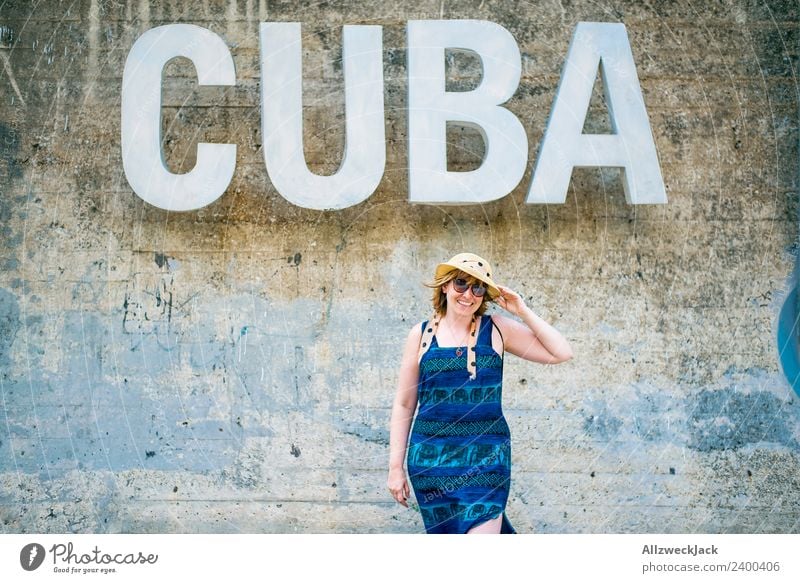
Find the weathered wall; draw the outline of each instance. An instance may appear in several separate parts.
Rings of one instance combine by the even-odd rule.
[[[477,2],[348,2],[77,0],[0,4],[0,408],[0,531],[19,532],[421,532],[421,519],[393,502],[386,492],[389,417],[400,350],[409,326],[429,315],[426,281],[436,263],[463,249],[491,258],[499,281],[517,289],[568,337],[577,356],[569,363],[550,368],[507,359],[503,405],[513,433],[513,481],[508,515],[521,532],[800,532],[800,405],[779,367],[774,324],[791,282],[797,235],[799,6],[788,0]],[[623,22],[628,29],[669,195],[667,206],[628,206],[615,171],[575,170],[567,204],[547,207],[525,205],[530,170],[512,195],[491,204],[454,207],[411,206],[407,201],[405,22],[417,18],[479,18],[510,29],[523,53],[523,82],[508,106],[526,125],[534,163],[574,25],[581,20]],[[388,168],[378,192],[359,206],[330,213],[292,207],[271,188],[261,154],[257,23],[270,20],[303,22],[307,157],[313,171],[334,172],[342,150],[341,24],[381,24],[384,28]],[[170,22],[192,22],[218,32],[231,47],[239,79],[236,88],[196,88],[192,67],[171,63],[163,88],[166,159],[176,171],[192,168],[197,141],[237,143],[238,165],[231,187],[219,201],[199,211],[168,214],[135,197],[124,178],[120,156],[120,85],[125,57],[136,38],[151,27]],[[482,146],[474,134],[455,131],[450,152],[456,170],[474,166]],[[452,87],[468,87],[478,75],[475,61],[451,62]],[[599,94],[587,129],[601,132],[607,125]]]

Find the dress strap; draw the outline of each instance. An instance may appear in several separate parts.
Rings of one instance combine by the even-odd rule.
[[[484,342],[493,348],[494,348],[493,342],[492,338],[494,329],[497,328],[499,335],[500,333],[501,340],[503,347],[498,355],[503,359],[504,351],[504,339],[502,333],[492,317],[490,315],[488,318],[489,322],[487,322],[486,329],[487,329]]]
[[[478,333],[477,344],[484,345],[491,343],[491,329],[492,325],[491,320],[491,316],[486,316],[481,319],[479,331]]]
[[[436,312],[431,318],[423,323],[422,335],[418,353],[418,363],[421,361],[422,357],[425,353],[430,348],[432,340],[438,328],[439,320],[439,316]]]

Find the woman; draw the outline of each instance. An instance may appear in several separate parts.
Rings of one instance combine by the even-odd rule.
[[[494,283],[490,263],[475,254],[462,253],[437,266],[434,281],[427,285],[433,288],[434,317],[411,328],[405,345],[390,425],[390,467],[387,485],[394,498],[408,508],[409,488],[403,466],[408,441],[408,473],[428,533],[516,533],[505,515],[510,483],[510,433],[501,409],[502,362],[505,351],[532,362],[554,364],[572,359],[571,348],[563,336],[528,308],[518,293]],[[491,300],[509,313],[522,319],[523,324],[502,315],[483,316]],[[409,440],[409,429],[419,401],[419,408]]]

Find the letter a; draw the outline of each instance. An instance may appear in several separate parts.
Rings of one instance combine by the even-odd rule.
[[[645,204],[666,203],[667,199],[656,150],[645,107],[626,30],[623,24],[579,22],[575,29],[531,183],[526,203],[565,203],[573,167],[622,167],[625,196],[628,204]],[[606,100],[614,134],[582,134],[583,128],[599,64]]]

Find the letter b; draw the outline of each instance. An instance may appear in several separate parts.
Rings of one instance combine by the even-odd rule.
[[[408,21],[409,127],[409,201],[414,202],[456,204],[465,202],[482,203],[503,197],[514,189],[526,171],[528,147],[525,130],[516,116],[500,105],[512,97],[518,86],[521,74],[521,57],[515,40],[505,28],[491,22],[471,20],[452,21]],[[480,168],[467,172],[447,172],[446,147],[446,127],[448,120],[475,128],[482,133],[486,154]],[[476,52],[482,63],[483,71],[481,83],[476,89],[466,92],[445,92],[445,48],[465,49]]]

